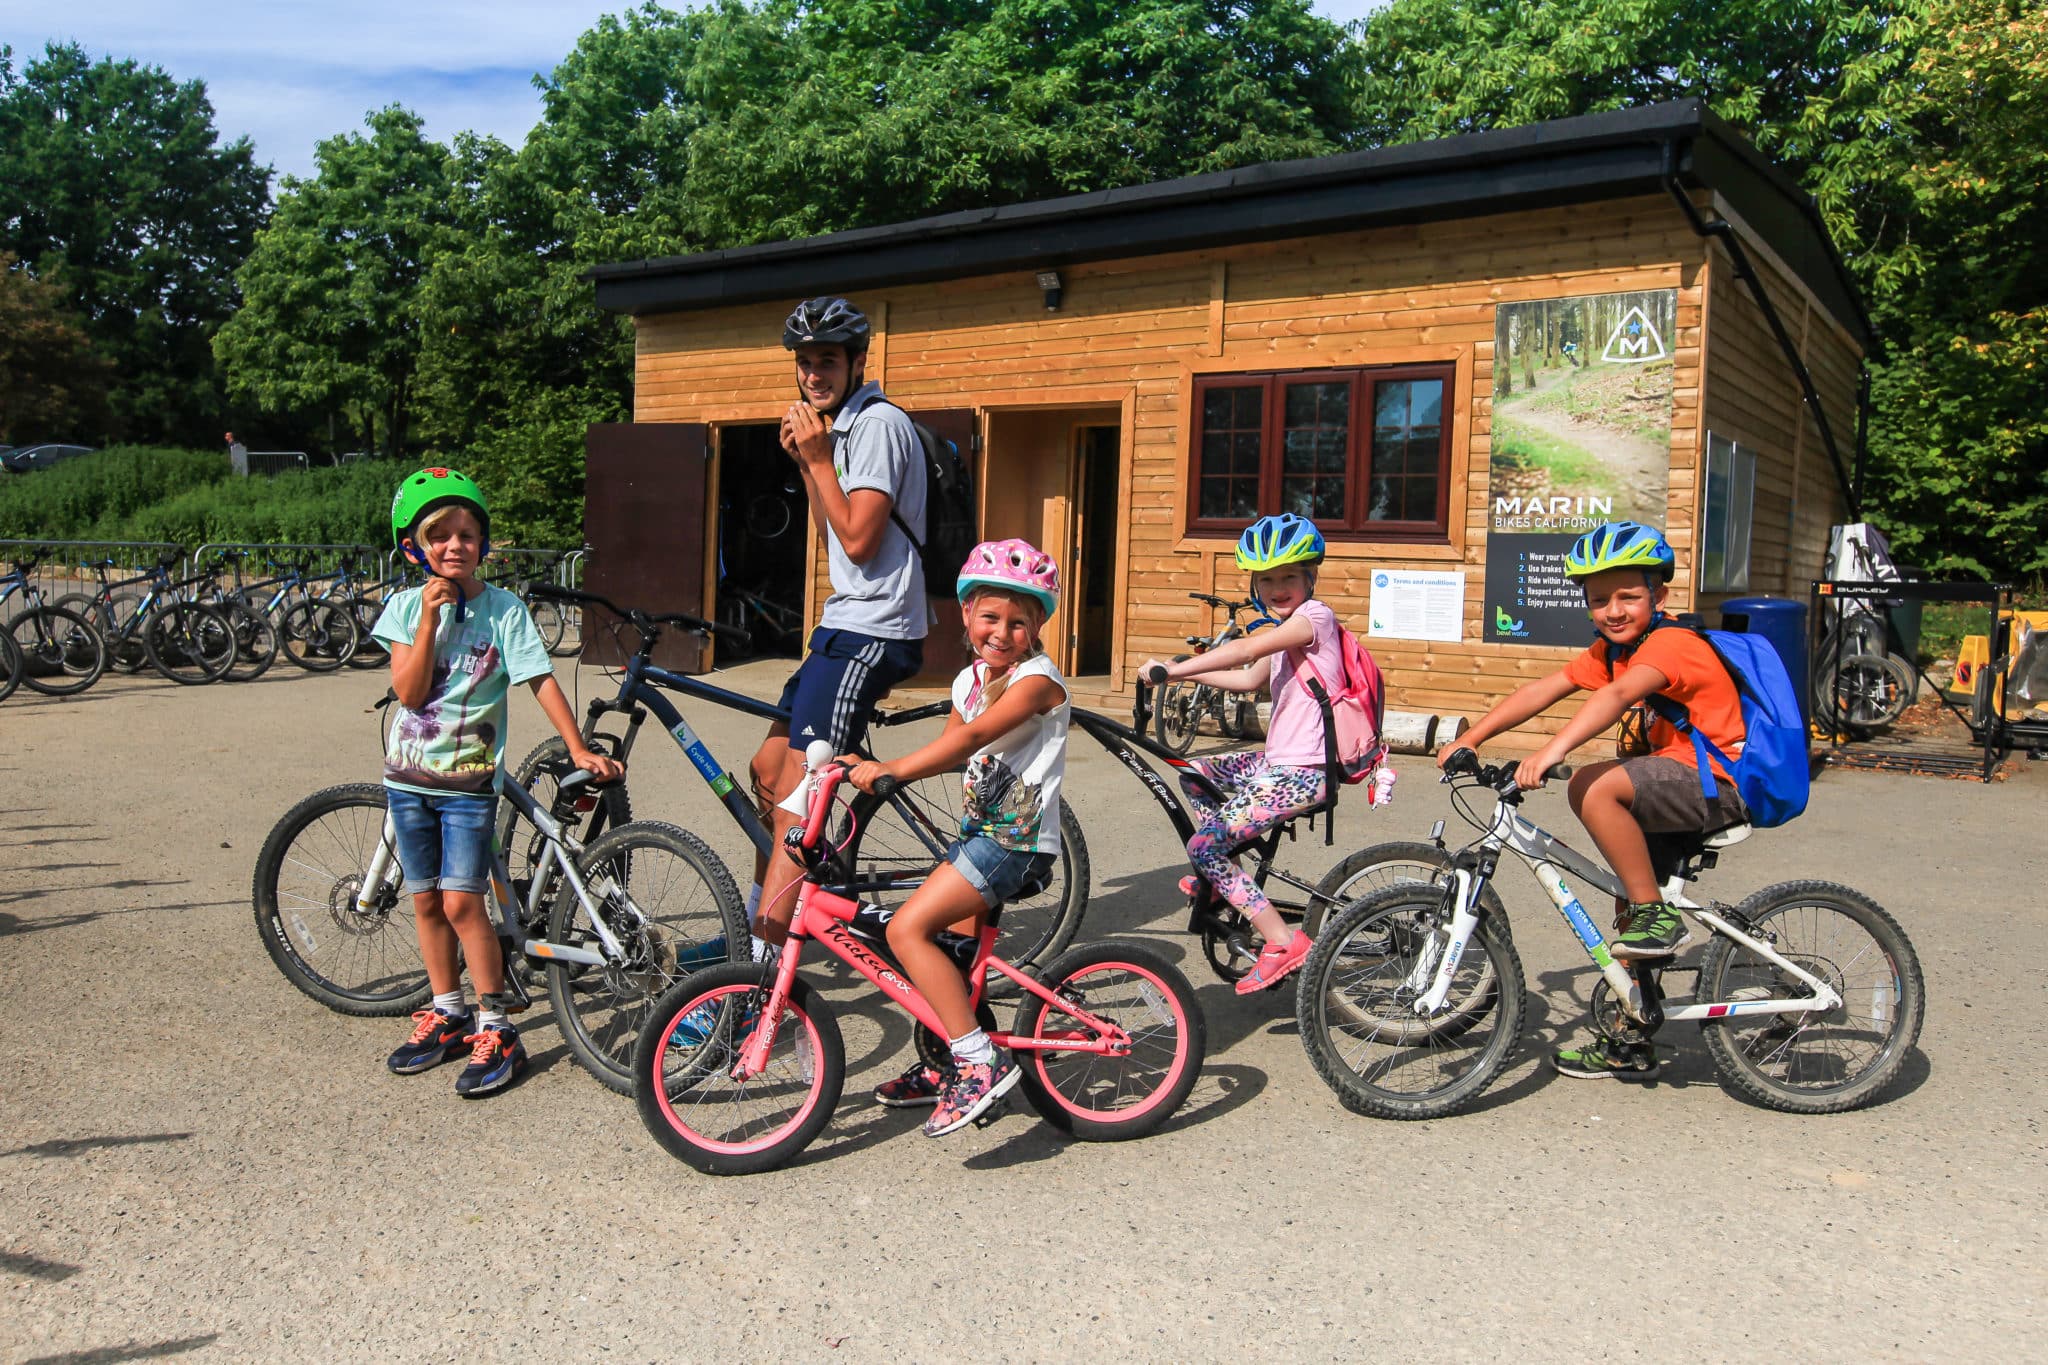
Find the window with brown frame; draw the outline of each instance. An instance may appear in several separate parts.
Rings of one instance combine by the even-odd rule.
[[[1189,520],[1190,532],[1233,532],[1262,514],[1290,511],[1311,518],[1327,536],[1360,539],[1434,539],[1447,534],[1450,428],[1446,410],[1456,371],[1452,364],[1198,376],[1194,383]]]

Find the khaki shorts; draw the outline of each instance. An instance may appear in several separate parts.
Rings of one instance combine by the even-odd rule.
[[[1747,821],[1748,812],[1732,782],[1716,776],[1717,797],[1711,802],[1704,796],[1700,775],[1693,767],[1667,757],[1649,756],[1621,760],[1621,765],[1636,792],[1630,810],[1638,825],[1647,833],[1687,833],[1711,831]]]

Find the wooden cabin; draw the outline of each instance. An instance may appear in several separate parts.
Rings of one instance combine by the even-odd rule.
[[[1832,524],[1849,518],[1867,317],[1809,198],[1701,103],[1682,102],[698,255],[604,266],[592,272],[600,305],[633,316],[638,344],[634,423],[591,430],[588,494],[593,578],[633,602],[709,614],[767,583],[810,622],[827,592],[822,545],[809,525],[773,433],[795,387],[779,326],[796,300],[825,293],[850,296],[875,322],[868,371],[893,400],[972,453],[986,537],[1027,536],[1059,558],[1067,597],[1049,644],[1063,670],[1118,690],[1147,655],[1171,656],[1217,620],[1189,591],[1244,596],[1233,543],[1249,516],[1289,508],[1315,517],[1332,546],[1317,588],[1387,669],[1394,707],[1471,717],[1526,679],[1555,669],[1591,632],[1558,570],[1573,534],[1621,515],[1662,525],[1678,552],[1674,608],[1709,608],[1733,595],[1806,596]],[[945,604],[926,659],[935,674],[959,655]]]

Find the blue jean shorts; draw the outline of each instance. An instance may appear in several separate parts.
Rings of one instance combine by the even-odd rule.
[[[818,627],[810,638],[808,655],[787,682],[778,704],[791,715],[788,745],[800,755],[814,739],[827,739],[835,755],[848,752],[864,740],[873,708],[893,686],[917,675],[922,665],[923,640],[884,639],[850,631]]]
[[[982,835],[956,841],[946,852],[945,858],[982,896],[986,905],[993,908],[1006,902],[1021,888],[1044,877],[1058,855],[1005,849],[992,838]]]
[[[397,850],[404,875],[401,891],[408,894],[437,890],[483,894],[489,888],[496,795],[484,793],[451,793],[432,795],[387,786],[387,806],[396,834]]]

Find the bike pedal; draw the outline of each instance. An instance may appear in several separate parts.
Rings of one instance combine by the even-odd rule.
[[[972,1121],[972,1126],[978,1129],[984,1129],[991,1126],[1007,1114],[1009,1105],[1008,1098],[1004,1097],[992,1104]]]

